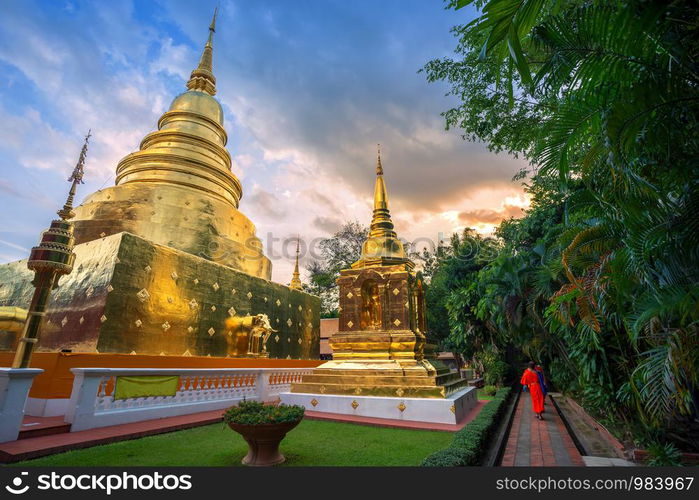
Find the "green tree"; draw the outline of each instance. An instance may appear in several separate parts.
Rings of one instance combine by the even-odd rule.
[[[417,264],[418,273],[426,286],[425,297],[426,319],[429,334],[431,338],[444,343],[450,332],[446,302],[448,293],[446,272],[439,272],[444,262],[452,256],[452,247],[439,240],[433,251],[429,246],[425,246],[421,251],[415,251],[408,245],[410,258]]]
[[[321,297],[321,317],[338,317],[338,295],[336,281],[339,277],[341,270],[349,268],[351,264],[360,259],[363,242],[368,238],[368,228],[355,221],[345,223],[333,236],[322,241],[319,246],[320,254],[319,258],[311,261],[306,267],[309,274],[309,283],[305,288],[308,293]]]
[[[454,9],[475,3],[481,12],[472,23],[455,27],[457,57],[432,60],[424,67],[429,81],[446,80],[460,104],[444,113],[447,127],[462,128],[466,138],[485,141],[491,149],[524,156],[531,162],[529,187],[535,200],[523,220],[503,223],[497,232],[504,244],[499,256],[479,272],[477,283],[459,290],[464,305],[477,301],[476,314],[502,343],[516,345],[532,357],[548,359],[554,381],[577,394],[586,406],[606,419],[640,425],[642,433],[670,437],[683,446],[697,449],[699,441],[688,429],[696,419],[699,378],[699,170],[699,66],[699,12],[691,2],[638,0],[589,2],[545,0],[449,1]],[[467,317],[453,320],[466,324]]]

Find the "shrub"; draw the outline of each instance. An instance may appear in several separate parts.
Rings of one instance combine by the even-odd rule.
[[[451,447],[433,453],[426,458],[421,462],[421,466],[430,467],[450,467],[471,465],[474,460],[475,453],[471,450]]]
[[[495,395],[497,391],[497,387],[494,385],[486,385],[483,389],[483,393],[489,396],[493,396]]]
[[[245,425],[271,424],[296,421],[303,418],[305,410],[304,406],[279,404],[278,406],[265,405],[257,401],[247,401],[243,400],[238,406],[231,407],[224,413],[223,418],[224,422]]]
[[[456,466],[466,466],[477,465],[481,458],[484,447],[498,422],[512,388],[507,387],[496,391],[493,399],[484,406],[475,419],[455,434],[453,440],[448,448],[435,452],[423,460],[421,466],[441,467]]]
[[[451,446],[459,448],[469,449],[478,452],[484,443],[486,436],[486,430],[484,430],[455,434]]]
[[[662,444],[658,442],[653,442],[647,449],[649,457],[645,465],[652,466],[678,466],[682,465],[681,459],[682,457],[681,453],[674,444],[670,443]]]
[[[503,361],[496,361],[484,367],[484,375],[483,377],[486,384],[493,385],[499,385],[503,383],[508,374],[509,370],[509,365]]]

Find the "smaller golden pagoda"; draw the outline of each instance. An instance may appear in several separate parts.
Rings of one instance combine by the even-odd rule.
[[[453,373],[432,356],[433,346],[427,343],[423,285],[394,230],[388,206],[388,197],[379,150],[377,159],[373,217],[368,238],[363,245],[361,258],[348,269],[342,270],[338,281],[340,297],[339,331],[331,337],[330,344],[333,350],[333,360],[321,365],[299,383],[292,384],[291,393],[424,398],[445,398],[467,385],[457,373]]]
[[[297,244],[295,260],[295,266],[291,281],[289,285],[289,288],[297,290],[302,290],[303,287],[300,278],[299,267],[299,263],[300,239],[297,239]]]

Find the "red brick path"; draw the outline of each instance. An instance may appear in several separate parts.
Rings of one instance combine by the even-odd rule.
[[[566,429],[563,422],[550,401],[546,403],[543,422],[536,419],[531,407],[531,401],[529,393],[523,393],[518,403],[502,461],[500,466],[585,466],[582,458]]]

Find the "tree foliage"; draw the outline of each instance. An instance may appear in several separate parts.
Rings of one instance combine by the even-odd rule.
[[[432,60],[424,68],[429,81],[446,80],[460,104],[444,113],[447,126],[463,129],[465,138],[485,141],[493,151],[506,151],[530,160],[528,189],[533,204],[523,219],[504,221],[496,232],[504,245],[473,281],[448,290],[450,334],[465,344],[517,345],[527,356],[548,363],[550,374],[559,387],[577,394],[586,407],[608,421],[639,428],[640,434],[669,436],[684,447],[699,448],[696,426],[699,379],[699,97],[699,11],[686,1],[602,1],[494,0],[475,2],[481,11],[473,22],[453,28],[458,40],[456,57]],[[461,0],[448,3],[456,10],[474,1]]]
[[[321,317],[338,317],[338,297],[336,281],[339,277],[340,271],[348,268],[361,257],[362,244],[368,238],[368,228],[355,221],[345,223],[333,236],[324,240],[320,244],[320,258],[311,261],[307,268],[310,284],[305,286],[306,291],[321,298]]]

